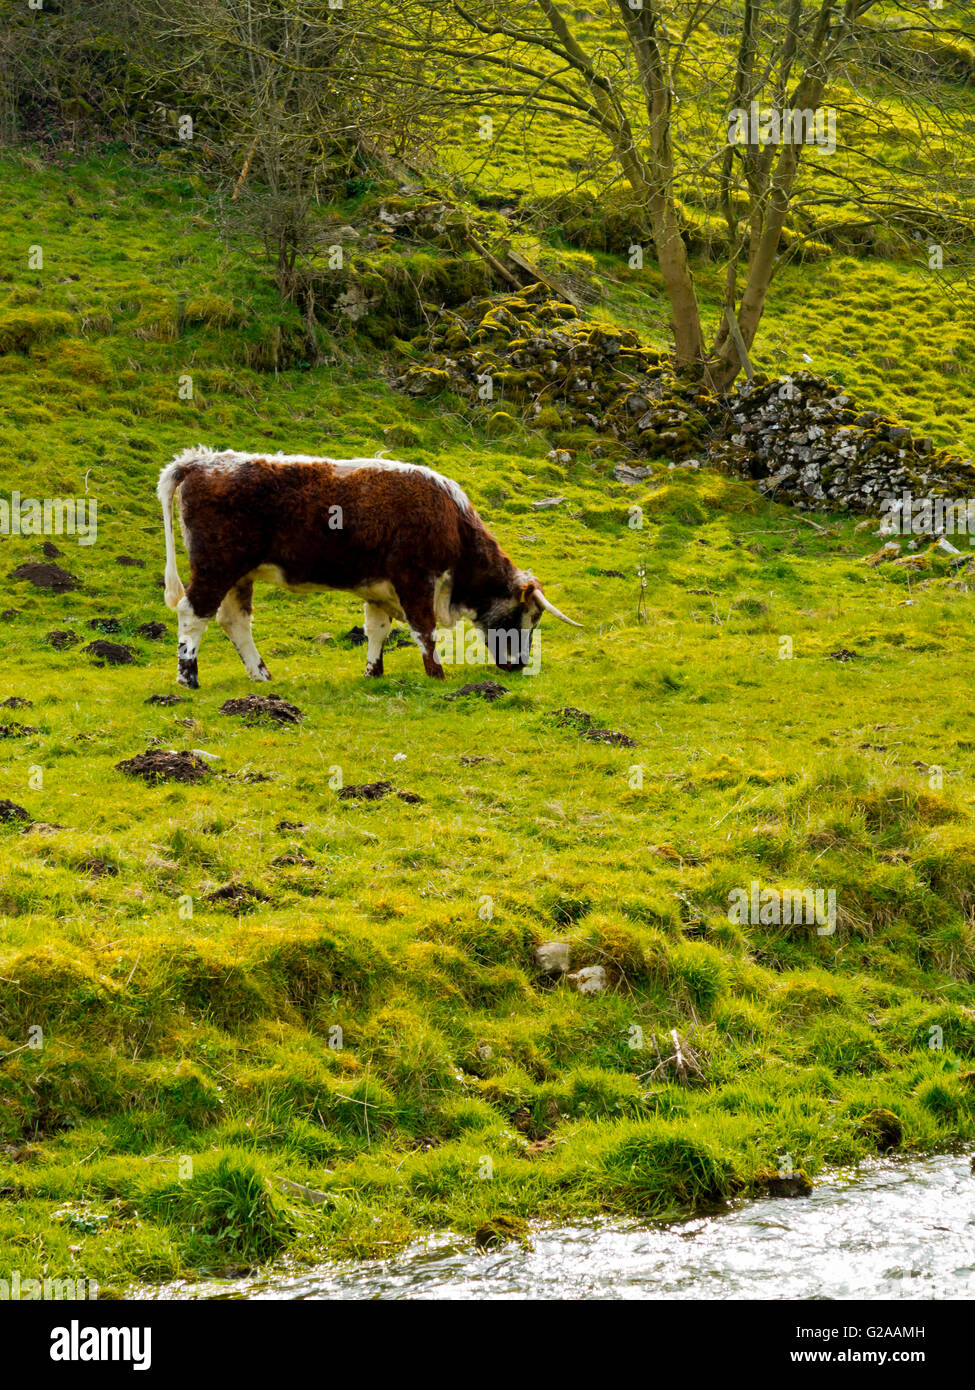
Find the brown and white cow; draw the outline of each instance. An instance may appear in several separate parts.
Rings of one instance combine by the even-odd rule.
[[[214,616],[235,646],[251,679],[271,679],[251,636],[253,582],[259,578],[300,593],[330,588],[352,592],[365,601],[364,629],[368,640],[366,676],[383,674],[383,647],[394,618],[407,623],[421,651],[427,675],[444,678],[435,649],[435,632],[467,617],[483,632],[492,657],[502,670],[521,670],[529,661],[532,633],[544,610],[573,623],[547,600],[532,574],[516,568],[493,539],[459,485],[426,467],[384,459],[340,459],[214,451],[199,447],[183,452],[161,471],[157,492],[162,505],[166,543],[165,602],[178,613],[178,682],[198,687],[197,655],[201,637]],[[190,563],[190,579],[185,591],[177,571],[172,516],[175,495]]]

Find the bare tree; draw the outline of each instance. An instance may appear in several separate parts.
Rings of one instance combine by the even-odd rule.
[[[146,88],[165,118],[171,91],[179,93],[195,123],[193,138],[205,143],[208,163],[223,183],[226,228],[262,239],[283,295],[293,291],[296,260],[315,243],[314,209],[344,181],[356,159],[360,129],[353,99],[359,27],[347,9],[297,0],[198,0],[192,7],[175,0],[157,0],[155,38],[169,49],[170,61],[157,65]]]
[[[390,155],[415,150],[414,109],[437,99],[413,80],[401,84],[386,71],[375,81],[369,59],[384,0],[193,0],[143,0],[136,8],[102,0],[59,0],[59,5],[32,10],[18,0],[0,0],[0,135],[16,138],[18,124],[29,139],[40,128],[60,142],[70,138],[72,120],[98,136],[110,131],[145,150],[168,145],[196,154],[225,196],[225,227],[262,240],[284,294],[294,292],[296,260],[316,243],[316,208],[342,189],[350,174],[387,168]],[[408,80],[416,64],[403,61]]]
[[[919,38],[943,42],[966,32],[925,0],[814,0],[603,0],[597,24],[585,23],[556,0],[420,0],[398,0],[378,34],[391,63],[424,60],[413,80],[437,88],[446,109],[537,110],[591,130],[646,217],[669,302],[677,366],[703,369],[714,388],[726,390],[748,359],[780,259],[788,223],[802,192],[814,187],[823,199],[859,201],[879,217],[923,229],[935,214],[957,234],[973,225],[953,199],[926,192],[917,177],[902,176],[839,139],[840,160],[800,181],[800,164],[808,154],[822,154],[823,116],[883,123],[874,85],[878,72],[900,99],[898,112],[883,119],[915,121],[931,167],[937,167],[940,195],[950,188],[952,168],[965,180],[963,126],[942,89],[926,80],[918,56]],[[722,317],[706,336],[695,276],[683,235],[683,208],[701,199],[724,215],[729,249]]]

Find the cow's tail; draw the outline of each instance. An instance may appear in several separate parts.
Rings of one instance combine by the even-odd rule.
[[[178,456],[162,470],[157,487],[157,495],[162,506],[166,555],[164,586],[165,604],[174,610],[185,592],[177,570],[173,521],[173,504],[176,491],[185,473],[186,456]]]

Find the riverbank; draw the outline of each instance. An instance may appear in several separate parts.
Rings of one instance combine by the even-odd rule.
[[[527,1243],[487,1252],[448,1235],[427,1240],[395,1257],[274,1274],[236,1281],[177,1284],[137,1291],[137,1297],[248,1299],[447,1299],[454,1300],[535,1299],[829,1300],[834,1301],[970,1299],[975,1293],[975,1275],[969,1230],[975,1218],[975,1182],[968,1154],[901,1160],[876,1160],[825,1176],[808,1197],[787,1202],[770,1198],[737,1202],[729,1212],[651,1226],[602,1222],[535,1226]]]

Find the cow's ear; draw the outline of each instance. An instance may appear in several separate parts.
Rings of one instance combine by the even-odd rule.
[[[534,579],[521,587],[519,594],[519,601],[522,605],[526,604],[530,595],[536,586]]]

